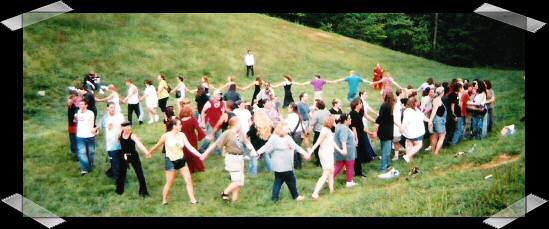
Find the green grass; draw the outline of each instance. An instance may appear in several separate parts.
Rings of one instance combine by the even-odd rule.
[[[525,113],[523,70],[514,71],[482,68],[458,68],[386,49],[375,45],[257,14],[73,14],[69,13],[26,27],[24,33],[24,196],[60,216],[489,216],[525,196],[525,148],[524,125],[518,121]],[[329,194],[324,190],[319,201],[311,200],[310,195],[321,171],[310,163],[297,172],[299,191],[308,199],[303,202],[292,202],[287,188],[283,187],[281,203],[273,204],[270,199],[273,175],[262,171],[257,178],[248,176],[239,203],[227,205],[220,201],[218,195],[229,182],[220,157],[213,156],[206,161],[207,171],[193,176],[196,196],[202,203],[197,206],[190,206],[181,176],[175,184],[170,205],[161,207],[161,193],[164,182],[163,158],[156,154],[152,160],[142,160],[152,198],[144,200],[137,195],[137,181],[133,172],[129,171],[129,183],[123,196],[114,193],[114,183],[102,173],[108,168],[104,146],[104,134],[98,137],[96,162],[98,169],[85,177],[80,177],[78,163],[72,160],[68,148],[65,100],[68,86],[75,80],[81,81],[84,73],[93,70],[104,76],[104,81],[118,85],[125,95],[124,80],[130,78],[140,83],[145,79],[153,79],[160,72],[164,72],[174,87],[176,74],[186,75],[188,87],[194,87],[203,74],[211,75],[216,86],[225,83],[228,75],[237,75],[239,85],[251,84],[252,80],[244,77],[243,54],[248,49],[252,49],[256,56],[256,73],[273,82],[281,82],[283,74],[292,74],[299,83],[311,79],[313,73],[321,73],[325,78],[334,79],[346,76],[349,70],[355,70],[370,80],[374,64],[379,62],[403,85],[411,84],[417,87],[429,76],[439,81],[448,81],[452,78],[487,79],[492,80],[497,97],[496,131],[505,125],[517,124],[518,134],[507,138],[493,134],[483,141],[469,141],[442,151],[438,157],[425,153],[420,154],[414,164],[422,169],[422,174],[407,181],[404,176],[392,181],[378,180],[379,161],[367,164],[365,168],[368,178],[358,181],[361,185],[352,189],[344,188],[344,176],[338,177],[335,194]],[[136,126],[135,131],[148,147],[153,146],[164,130],[160,124]],[[486,170],[479,169],[480,165],[496,159],[503,153],[510,155],[520,155],[521,160]],[[324,98],[340,98],[346,102],[347,84],[328,84],[324,94]],[[380,107],[380,96],[368,85],[363,86],[369,93],[372,107]],[[473,144],[477,144],[475,153],[462,158],[453,158],[455,152],[468,150]],[[303,87],[297,86],[293,89],[295,99],[303,90],[312,93],[312,86]],[[410,166],[400,161],[393,165],[404,174]],[[35,96],[38,90],[46,90],[46,97]],[[97,105],[101,116],[104,112],[104,102]],[[241,94],[250,99],[253,88]],[[494,181],[483,180],[487,174],[493,174]],[[466,164],[471,164],[470,169],[454,169]],[[279,88],[276,93],[282,97],[284,92]],[[168,104],[174,104],[175,100],[171,98]],[[379,152],[377,141],[374,148]]]

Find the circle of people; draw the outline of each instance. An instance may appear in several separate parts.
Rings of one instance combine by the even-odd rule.
[[[141,96],[138,88],[132,80],[126,80],[127,97],[121,97],[116,86],[101,84],[101,77],[94,72],[86,74],[82,88],[70,87],[71,94],[68,100],[68,120],[71,151],[80,163],[81,175],[86,175],[95,168],[95,138],[104,128],[106,149],[112,167],[105,173],[116,181],[116,193],[123,194],[128,166],[133,166],[139,182],[139,194],[145,197],[149,196],[146,182],[137,147],[150,159],[154,153],[161,149],[165,161],[166,183],[163,189],[162,204],[168,204],[172,187],[179,171],[185,181],[187,191],[191,204],[198,203],[193,190],[192,173],[206,170],[203,162],[213,153],[224,157],[224,166],[230,177],[230,184],[218,195],[225,201],[236,201],[245,182],[245,161],[248,160],[248,175],[257,176],[259,161],[264,161],[265,170],[275,174],[271,200],[278,201],[283,183],[287,185],[293,199],[299,201],[305,199],[298,191],[295,170],[302,169],[303,159],[308,160],[314,155],[314,163],[323,170],[311,196],[316,200],[327,182],[330,193],[334,192],[334,179],[346,168],[346,188],[356,186],[355,178],[366,177],[361,166],[378,158],[381,162],[379,178],[390,179],[399,176],[400,172],[391,166],[391,161],[399,160],[400,155],[408,163],[423,149],[437,155],[442,148],[457,144],[464,139],[482,139],[493,129],[495,96],[490,81],[454,79],[450,82],[439,83],[430,78],[416,89],[410,85],[404,88],[399,85],[378,63],[374,69],[373,80],[368,81],[353,71],[346,77],[332,81],[323,79],[316,73],[313,80],[301,83],[294,82],[290,75],[285,75],[283,82],[273,85],[258,76],[253,84],[241,87],[236,84],[236,77],[230,76],[226,84],[215,89],[206,75],[196,90],[187,89],[183,76],[177,77],[177,86],[172,90],[163,74],[159,75],[157,88],[151,80],[145,80],[144,84],[146,88]],[[150,124],[159,122],[160,117],[157,111],[159,106],[166,131],[152,148],[146,148],[132,129],[133,113],[138,117],[139,125],[143,124],[143,112],[141,104],[144,99]],[[349,89],[347,98],[350,103],[350,112],[343,112],[342,101],[338,99],[331,100],[332,108],[328,110],[323,98],[323,92],[325,85],[344,81],[348,83]],[[382,94],[383,103],[377,111],[368,105],[368,92],[359,90],[363,83],[367,83]],[[292,85],[313,85],[315,102],[311,107],[308,102],[309,96],[306,92],[300,94],[298,102],[293,100]],[[95,102],[108,102],[107,111],[101,121],[101,125],[96,125],[97,108]],[[253,86],[254,90],[251,101],[243,100],[237,90],[244,91]],[[284,86],[284,98],[282,104],[274,92],[274,88]],[[372,139],[380,140],[381,156],[377,156],[373,148]],[[171,93],[177,98],[177,116],[175,107],[166,105]],[[120,103],[127,103],[127,121],[123,118]],[[195,94],[196,110],[191,107],[190,94]],[[284,119],[281,114],[281,107],[289,111]],[[423,145],[423,139],[430,139],[427,143]],[[105,97],[96,97],[97,92]]]

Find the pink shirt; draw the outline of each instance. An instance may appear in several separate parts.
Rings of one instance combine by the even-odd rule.
[[[314,79],[310,82],[313,86],[315,91],[322,91],[324,86],[326,83],[326,81],[322,79]]]

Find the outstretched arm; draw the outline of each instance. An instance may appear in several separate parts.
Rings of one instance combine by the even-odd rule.
[[[309,150],[310,151],[309,154],[310,154],[323,142],[326,137],[326,133],[323,131],[321,131],[319,136],[316,142]]]
[[[406,89],[402,87],[395,81],[393,81],[395,80],[391,78],[391,82],[397,86],[397,87],[401,89]]]
[[[184,144],[185,148],[186,148],[192,153],[198,157],[202,156],[190,143],[186,137],[185,135],[184,140]]]
[[[131,138],[136,144],[139,149],[147,155],[147,157],[150,157],[151,154],[147,149],[136,135],[133,134],[132,133]]]
[[[165,135],[167,134],[163,134],[155,146],[153,147],[148,151],[151,156],[155,151],[156,151],[162,146],[164,145],[165,141]]]
[[[101,102],[108,101],[110,98],[111,100],[113,95],[112,94],[102,99],[100,98],[98,98],[94,99],[98,102]]]

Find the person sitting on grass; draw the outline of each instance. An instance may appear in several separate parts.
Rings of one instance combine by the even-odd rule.
[[[229,201],[229,194],[232,194],[232,202],[237,202],[239,195],[239,193],[245,182],[244,171],[244,151],[247,146],[251,151],[250,153],[253,157],[256,153],[255,150],[248,139],[244,136],[240,130],[240,126],[238,118],[234,117],[229,120],[230,128],[222,134],[220,138],[215,143],[210,145],[201,156],[201,160],[205,160],[212,151],[217,147],[222,148],[224,153],[225,170],[229,173],[231,182],[221,194],[222,200]]]
[[[299,201],[303,200],[305,198],[299,194],[297,187],[297,181],[294,173],[293,158],[295,149],[304,156],[306,160],[310,159],[309,154],[294,142],[292,138],[288,134],[287,125],[285,121],[281,121],[276,127],[273,133],[265,145],[256,151],[259,155],[266,153],[270,154],[275,178],[272,193],[272,200],[275,202],[279,201],[280,197],[280,190],[283,183],[286,183],[294,200]]]

